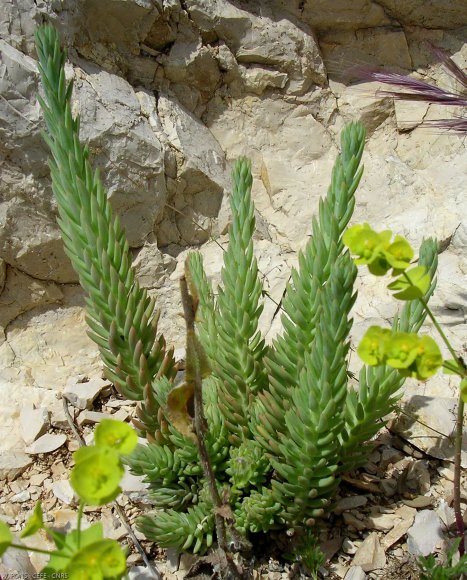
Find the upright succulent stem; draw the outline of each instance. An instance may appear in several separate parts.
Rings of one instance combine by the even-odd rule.
[[[154,301],[136,281],[125,233],[118,218],[114,216],[98,171],[93,171],[89,159],[89,149],[79,142],[79,117],[73,118],[71,111],[72,83],[66,81],[64,68],[66,55],[62,49],[57,31],[51,26],[46,25],[37,30],[36,44],[39,61],[39,70],[45,97],[39,98],[48,130],[44,137],[52,154],[50,165],[53,189],[57,202],[59,215],[58,219],[66,252],[79,276],[80,283],[87,294],[87,319],[90,336],[99,347],[107,376],[125,397],[140,401],[146,388],[164,364],[164,375],[171,377],[175,374],[172,352],[165,349],[165,342],[162,336],[157,337],[158,313],[154,311]]]

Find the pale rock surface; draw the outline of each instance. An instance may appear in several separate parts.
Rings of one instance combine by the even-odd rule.
[[[32,463],[30,456],[20,451],[15,451],[0,451],[0,480],[13,481],[23,473]]]
[[[377,532],[371,532],[365,539],[357,551],[352,562],[352,566],[360,566],[364,572],[369,572],[378,569],[384,568],[386,561],[386,557],[384,551],[381,547]]]
[[[52,492],[54,496],[62,502],[66,504],[72,504],[74,499],[75,495],[74,491],[68,479],[62,479],[64,480],[54,481],[52,485]]]
[[[8,267],[3,288],[0,297],[0,343],[4,340],[2,336],[8,325],[22,314],[26,312],[49,304],[60,303],[63,297],[63,294],[60,288],[56,283],[39,280],[32,277],[12,267]]]
[[[157,104],[158,113],[167,144],[174,150],[177,160],[177,168],[176,179],[168,182],[169,193],[172,197],[170,204],[175,207],[176,211],[170,209],[169,214],[174,216],[170,219],[166,218],[157,231],[158,245],[164,246],[170,243],[189,244],[197,244],[207,241],[212,230],[212,222],[219,212],[223,195],[228,183],[224,152],[210,131],[192,114],[175,99],[167,95],[160,95]]]
[[[0,573],[2,577],[12,577],[13,575],[25,578],[33,577],[36,571],[26,550],[20,550],[13,548],[9,548],[2,556],[2,560],[0,563]],[[15,543],[23,544],[23,542],[17,538],[14,538]]]
[[[93,425],[100,422],[104,419],[108,419],[112,416],[106,413],[98,412],[87,410],[85,410],[80,413],[78,417],[77,422],[79,426],[89,425]]]
[[[365,580],[367,576],[361,566],[351,566],[349,570],[345,576],[345,580]]]
[[[100,394],[105,389],[109,388],[109,383],[107,380],[100,378],[95,378],[90,380],[86,380],[87,377],[83,377],[82,379],[70,378],[63,392],[63,396],[75,407],[82,410],[91,408],[94,401]]]
[[[407,400],[404,408],[409,415],[401,414],[396,420],[391,422],[390,429],[401,436],[426,453],[440,459],[454,461],[454,448],[449,439],[455,429],[456,418],[457,400],[453,399],[437,397],[429,397],[422,395],[413,395]],[[467,468],[467,428],[464,428],[463,437],[462,465]],[[416,417],[418,421],[411,418]],[[446,435],[441,437],[440,433]]]
[[[407,541],[408,551],[412,554],[426,556],[434,551],[441,543],[443,539],[441,521],[437,513],[431,510],[422,510],[416,514],[414,523],[407,533]]]
[[[113,208],[120,216],[126,231],[130,246],[140,247],[147,237],[154,229],[156,222],[162,214],[166,200],[166,189],[164,175],[164,152],[147,119],[141,115],[141,107],[134,90],[127,81],[115,75],[102,71],[87,73],[78,69],[79,74],[76,79],[76,96],[82,121],[81,138],[89,143],[95,162],[100,166]]]
[[[125,472],[120,484],[122,491],[128,494],[133,493],[144,492],[149,486],[149,484],[143,481],[144,477],[135,475],[130,472],[128,466],[125,465]]]
[[[26,444],[30,444],[47,431],[50,425],[49,416],[49,411],[44,408],[35,409],[30,405],[22,408],[20,415],[20,420],[22,436],[23,439]]]
[[[45,453],[49,453],[56,450],[62,446],[66,442],[67,438],[65,434],[51,434],[47,433],[36,440],[30,446],[25,449],[26,453],[32,455],[36,455]]]

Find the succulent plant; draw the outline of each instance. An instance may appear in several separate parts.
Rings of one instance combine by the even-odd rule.
[[[299,267],[294,269],[282,305],[283,333],[267,346],[258,325],[262,307],[262,286],[252,243],[255,224],[250,161],[241,158],[234,164],[231,200],[232,220],[220,283],[216,297],[204,270],[200,253],[189,255],[188,266],[197,301],[197,351],[188,355],[187,365],[194,369],[203,357],[202,398],[208,427],[205,442],[220,497],[231,509],[227,517],[230,533],[246,536],[275,529],[310,527],[329,510],[343,472],[361,465],[366,459],[366,444],[375,434],[399,398],[404,378],[391,366],[363,367],[356,390],[349,383],[348,360],[356,268],[341,239],[354,211],[354,195],[362,175],[361,160],[365,137],[364,127],[352,122],[342,131],[341,144],[326,197],[320,201],[318,216],[312,219],[312,236],[299,258]],[[48,129],[46,139],[52,152],[51,171],[65,246],[87,295],[89,334],[99,346],[107,374],[123,395],[139,401],[137,426],[148,435],[149,445],[139,445],[128,461],[134,473],[146,476],[155,511],[140,518],[140,530],[162,546],[203,553],[215,541],[215,512],[193,433],[185,432],[173,418],[172,400],[182,393],[174,383],[175,367],[172,354],[156,331],[158,315],[154,313],[154,303],[136,281],[124,234],[117,218],[113,216],[98,174],[91,171],[88,150],[79,143],[79,118],[72,119],[70,103],[71,85],[66,83],[63,68],[65,56],[53,27],[41,27],[36,38],[45,97],[41,101]],[[401,332],[417,331],[426,316],[416,301],[408,301],[393,326]],[[419,262],[427,267],[431,280],[424,299],[434,291],[438,244],[428,239],[421,245]]]

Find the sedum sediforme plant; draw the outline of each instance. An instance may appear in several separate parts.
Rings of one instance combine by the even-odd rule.
[[[192,314],[196,316],[197,337],[188,329],[187,383],[175,386],[173,358],[162,337],[157,337],[153,303],[135,280],[123,231],[111,211],[98,175],[91,171],[87,149],[79,144],[79,120],[72,118],[70,110],[71,85],[65,82],[63,67],[65,57],[54,29],[44,26],[36,36],[45,97],[41,101],[48,128],[47,140],[52,152],[51,170],[65,246],[88,297],[90,335],[100,347],[108,375],[123,394],[139,401],[137,426],[146,433],[150,444],[137,447],[128,461],[133,471],[146,477],[155,511],[140,518],[139,526],[146,536],[163,546],[203,553],[214,543],[220,515],[225,521],[228,544],[236,549],[247,544],[250,535],[275,529],[308,529],[331,508],[341,473],[365,462],[367,444],[398,400],[404,377],[389,365],[363,367],[356,390],[348,384],[349,339],[352,323],[350,312],[356,297],[354,286],[357,270],[342,240],[355,206],[355,192],[363,172],[361,161],[366,133],[360,124],[350,124],[342,131],[340,152],[335,163],[328,193],[320,202],[318,215],[312,220],[312,237],[301,254],[283,302],[283,333],[268,347],[258,327],[263,295],[252,239],[255,227],[251,167],[248,159],[237,160],[233,172],[233,187],[230,199],[232,218],[219,288],[215,293],[204,271],[200,253],[192,253],[188,258],[186,278],[190,286]],[[408,301],[394,322],[394,330],[417,332],[426,314],[416,301]],[[427,301],[435,286],[437,243],[426,239],[420,248],[419,263],[427,268],[429,280],[424,296]],[[193,429],[192,386],[201,382],[202,429]]]

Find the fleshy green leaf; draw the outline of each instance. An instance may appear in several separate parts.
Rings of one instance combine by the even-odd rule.
[[[34,509],[33,513],[28,520],[24,529],[20,535],[21,538],[24,538],[34,534],[40,529],[44,527],[43,517],[43,513],[40,500],[38,501]]]
[[[423,297],[428,290],[430,286],[431,281],[426,269],[424,266],[417,266],[412,269],[404,273],[387,286],[390,290],[397,291],[394,295],[394,297],[402,300],[411,300]]]
[[[0,519],[0,556],[5,553],[5,552],[13,541],[13,536],[7,524]]]
[[[134,429],[126,423],[110,419],[105,419],[100,422],[96,428],[94,436],[94,442],[97,447],[106,446],[113,448],[119,453],[124,454],[128,454],[133,451],[137,444],[137,435]]]
[[[81,499],[90,505],[102,505],[115,499],[120,492],[119,484],[124,472],[119,456],[118,452],[111,448],[107,447],[95,447],[95,451],[87,459],[83,459],[76,464],[71,473],[70,482],[73,488]]]
[[[391,331],[377,326],[371,326],[364,335],[357,349],[358,354],[363,361],[367,364],[373,366],[385,363],[384,362],[386,344],[392,335]]]

